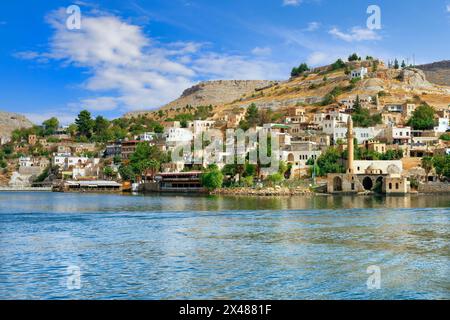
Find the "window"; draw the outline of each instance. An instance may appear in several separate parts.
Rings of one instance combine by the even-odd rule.
[[[389,189],[392,189],[392,183],[389,183]]]
[[[396,183],[396,189],[399,189],[399,185],[400,184]]]

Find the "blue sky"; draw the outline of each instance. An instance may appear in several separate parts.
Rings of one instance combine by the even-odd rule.
[[[369,1],[361,0],[189,0],[76,1],[24,1],[4,1],[0,10],[0,110],[24,113],[37,123],[52,116],[57,116],[65,123],[71,122],[80,110],[87,108],[95,115],[101,114],[111,118],[119,116],[128,111],[157,108],[179,96],[183,90],[199,81],[215,79],[286,79],[292,67],[304,61],[313,66],[326,64],[353,52],[388,59],[399,58],[411,61],[414,54],[417,64],[450,59],[450,0]],[[76,3],[81,8],[81,30],[68,30],[66,7]],[[369,16],[366,12],[369,5],[378,5],[381,10],[381,30],[368,30],[366,23]]]

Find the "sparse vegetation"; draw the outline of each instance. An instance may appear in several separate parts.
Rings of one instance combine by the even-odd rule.
[[[296,77],[304,74],[305,72],[310,70],[306,63],[303,63],[298,66],[299,67],[294,67],[291,72],[291,77]]]

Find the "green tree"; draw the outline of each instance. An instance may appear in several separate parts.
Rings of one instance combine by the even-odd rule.
[[[215,165],[211,165],[206,170],[201,176],[201,182],[202,186],[206,188],[208,191],[212,191],[222,187],[224,177],[222,172]]]
[[[247,108],[247,109],[245,117],[245,121],[246,125],[250,128],[256,127],[259,123],[259,119],[260,120],[258,107],[253,103]]]
[[[136,176],[131,166],[127,165],[121,165],[119,169],[119,173],[123,181],[135,181],[136,177]]]
[[[336,70],[341,69],[346,67],[346,66],[345,62],[341,59],[340,58],[337,60],[331,65],[331,70]]]
[[[130,156],[130,164],[135,174],[139,175],[145,173],[148,169],[154,173],[160,169],[161,163],[165,163],[169,161],[167,154],[159,150],[158,147],[149,144],[145,142],[137,144],[136,151]]]
[[[394,67],[395,69],[399,69],[400,65],[399,67],[399,63],[397,59],[395,59],[394,62]]]
[[[340,163],[343,157],[341,153],[335,148],[328,148],[325,153],[322,154],[317,160],[317,167],[319,168],[318,175],[321,176],[325,176],[329,173],[340,173],[344,172],[344,167]]]
[[[348,58],[348,61],[357,61],[361,59],[356,53],[351,54]]]
[[[116,177],[117,174],[116,173],[113,169],[113,168],[109,166],[105,166],[107,167],[104,167],[103,172],[105,176],[109,178],[113,178]]]
[[[433,129],[435,122],[434,118],[435,116],[435,109],[430,106],[426,104],[419,106],[413,113],[412,117],[409,119],[408,124],[410,126],[414,129],[417,130],[426,130]]]
[[[86,110],[82,110],[79,114],[75,122],[77,126],[79,136],[84,136],[88,138],[92,137],[92,131],[94,126],[94,122],[91,117],[91,113]]]
[[[433,157],[433,165],[435,169],[437,174],[441,177],[445,177],[450,180],[450,155],[438,155]]]
[[[296,77],[303,74],[304,72],[309,71],[309,68],[306,63],[303,63],[298,66],[300,67],[294,67],[291,72],[291,77]]]
[[[43,122],[44,132],[45,135],[51,135],[55,133],[59,126],[59,120],[55,117],[53,117]]]
[[[427,177],[433,168],[433,158],[428,156],[426,156],[421,159],[421,164],[422,168],[425,170]]]
[[[110,123],[107,119],[102,116],[97,116],[94,123],[94,127],[93,130],[95,134],[95,140],[99,141],[104,142],[111,140],[113,135],[111,130],[109,130],[110,124]]]
[[[382,123],[382,119],[381,114],[377,114],[371,115],[369,110],[365,108],[362,108],[360,101],[359,96],[357,96],[356,101],[353,108],[352,119],[355,127],[363,127],[365,128],[377,125]]]
[[[279,172],[272,174],[267,177],[267,181],[268,181],[270,185],[279,185],[284,179],[283,175],[280,173]]]

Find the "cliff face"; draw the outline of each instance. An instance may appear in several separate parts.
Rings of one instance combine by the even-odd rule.
[[[422,70],[425,74],[428,80],[434,83],[441,85],[450,86],[450,60],[446,60],[442,61],[429,64],[417,66],[417,68]]]
[[[186,89],[180,97],[161,108],[163,110],[167,110],[185,107],[186,105],[190,105],[193,107],[208,105],[221,105],[229,103],[242,97],[243,94],[247,94],[259,89],[272,85],[275,82],[266,80],[218,80],[216,81],[210,81],[202,82],[190,88]],[[126,117],[136,116],[140,114],[145,114],[145,111],[140,111],[127,113]]]
[[[33,126],[32,122],[28,120],[25,116],[14,113],[0,111],[0,137],[6,137],[4,138],[10,137],[12,132],[16,129],[23,128],[28,128]]]

